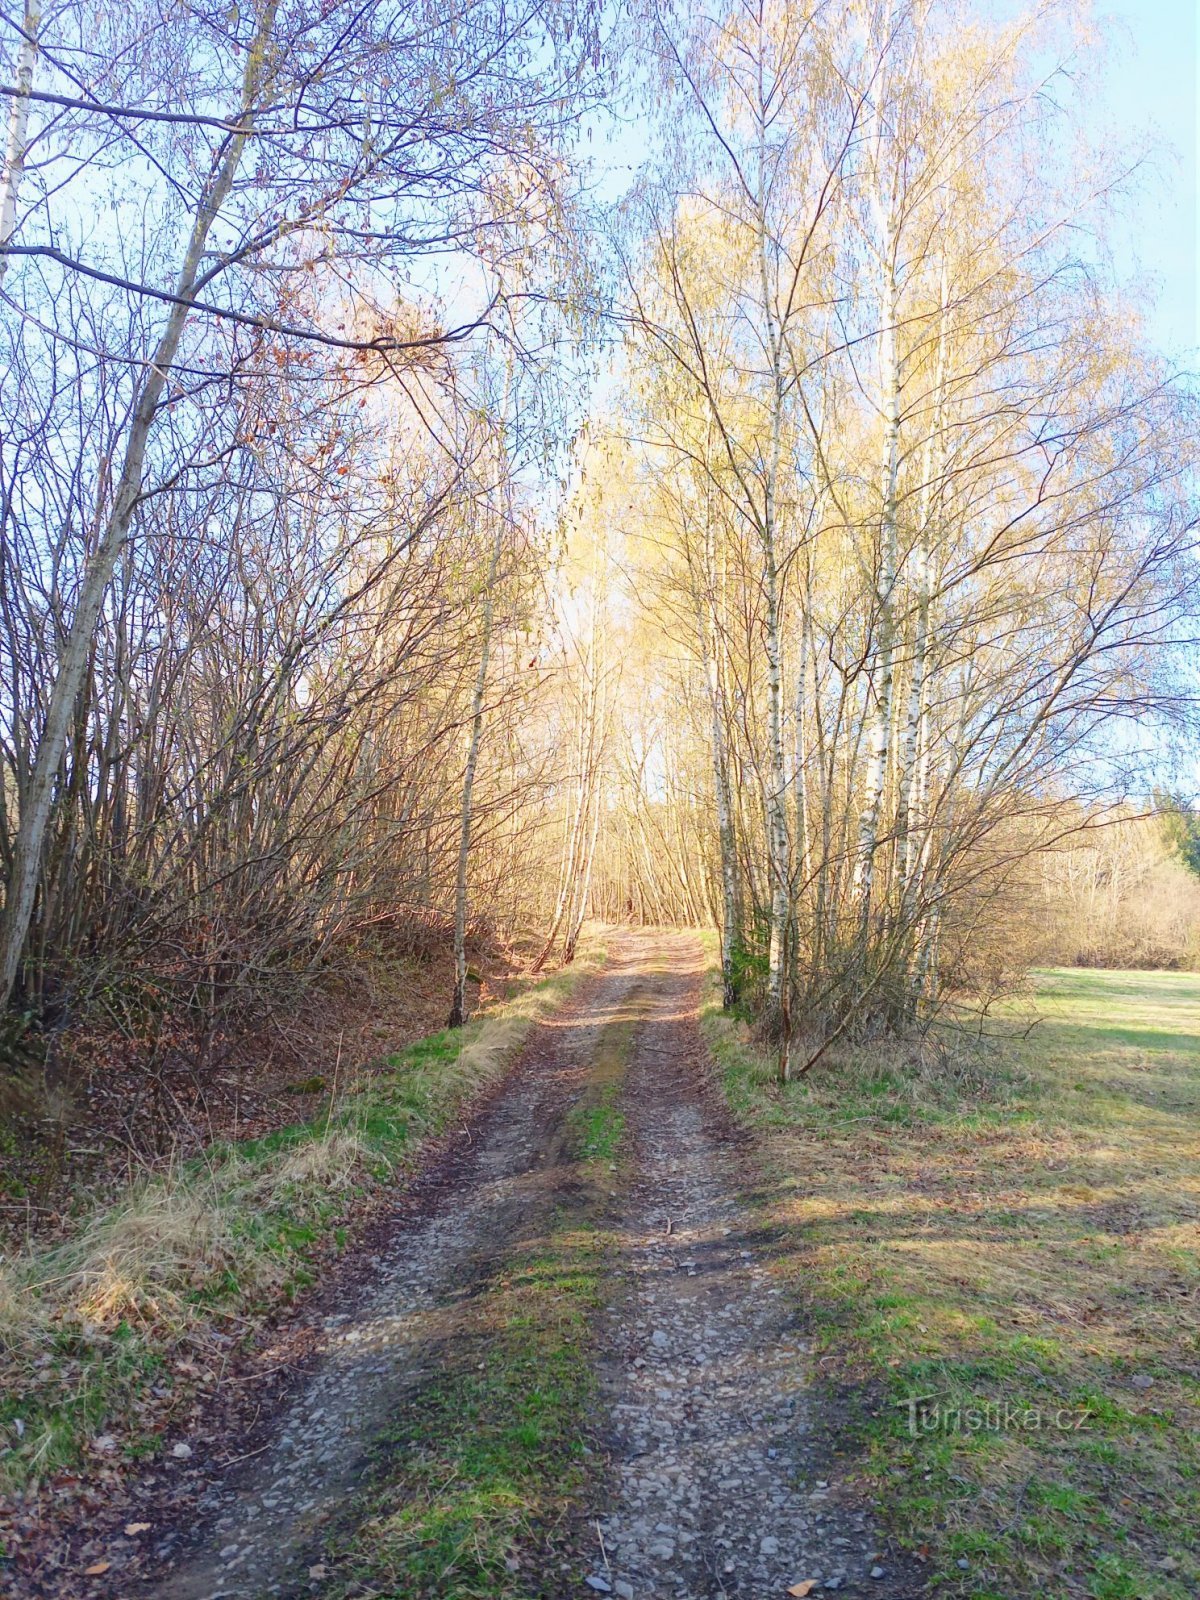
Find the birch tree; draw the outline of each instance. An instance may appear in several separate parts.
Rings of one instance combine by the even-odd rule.
[[[733,592],[723,620],[729,675],[707,733],[714,761],[728,761],[737,877],[767,919],[753,934],[763,967],[757,998],[767,1030],[779,1032],[778,996],[786,991],[814,1046],[796,1070],[809,1070],[836,1038],[909,1027],[935,1015],[946,985],[965,982],[989,912],[1021,877],[1028,853],[1054,847],[1061,796],[1087,788],[1098,816],[1120,799],[1138,766],[1122,724],[1136,714],[1164,729],[1185,719],[1194,510],[1193,464],[1182,441],[1194,398],[1123,331],[1120,295],[1076,240],[1101,221],[1113,168],[1047,160],[1065,138],[1065,112],[1048,90],[1070,11],[1046,6],[998,25],[934,0],[882,0],[796,11],[770,21],[756,5],[734,5],[664,48],[712,146],[646,208],[642,256],[630,259],[632,363],[637,374],[630,422],[657,505],[655,535],[702,570],[698,492],[660,494],[666,457],[710,485],[732,560]],[[778,838],[772,801],[787,788],[787,962],[779,963]],[[711,686],[711,634],[700,613],[675,635]],[[711,791],[711,858],[725,855],[720,785]],[[787,78],[772,76],[773,53],[790,37]],[[662,760],[682,771],[689,757],[679,748]]]

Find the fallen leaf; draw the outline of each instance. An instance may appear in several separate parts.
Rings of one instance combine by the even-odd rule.
[[[327,1567],[323,1562],[310,1567],[308,1570],[308,1577],[319,1579],[326,1577],[328,1571]]]
[[[89,1576],[99,1576],[109,1570],[110,1564],[108,1561],[99,1561],[84,1569],[84,1575]]]
[[[787,1594],[797,1600],[802,1600],[809,1595],[816,1586],[817,1580],[802,1580],[788,1588]]]
[[[124,1530],[125,1535],[130,1537],[135,1536],[149,1530],[152,1525],[147,1522],[131,1522],[125,1525]]]

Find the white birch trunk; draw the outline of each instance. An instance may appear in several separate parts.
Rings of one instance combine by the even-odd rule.
[[[778,482],[782,448],[783,405],[782,340],[772,292],[767,219],[766,120],[760,124],[758,188],[759,265],[762,306],[770,367],[770,430],[761,533],[763,549],[763,579],[767,609],[765,638],[768,676],[768,767],[764,798],[767,824],[771,906],[768,966],[768,1009],[773,1021],[782,1019],[785,1007],[786,934],[790,908],[789,875],[789,846],[786,807],[786,775],[783,738],[781,649],[777,541]],[[765,100],[760,83],[760,116],[765,118]]]
[[[32,92],[42,19],[41,0],[26,0],[23,19],[23,37],[17,58],[16,75],[17,94],[10,103],[3,171],[0,175],[0,247],[8,244],[16,228],[18,202],[29,144],[28,127]],[[0,255],[0,285],[6,273],[9,257]]]
[[[737,876],[738,868],[726,748],[719,654],[722,644],[715,592],[716,577],[710,514],[706,515],[703,582],[705,594],[697,597],[697,629],[708,694],[711,725],[711,747],[722,884],[721,958],[723,986],[723,1008],[730,1009],[738,999],[737,959],[742,940]]]
[[[943,264],[940,300],[941,304],[934,415],[926,453],[924,486],[922,491],[921,530],[915,579],[917,613],[907,714],[898,788],[896,846],[900,875],[899,921],[903,933],[912,927],[917,903],[917,867],[919,863],[928,770],[928,663],[935,506],[939,497],[935,486],[944,468],[945,454],[943,433],[946,342],[947,280]]]
[[[898,568],[898,479],[901,383],[896,324],[898,298],[895,271],[894,240],[889,223],[883,241],[884,280],[882,300],[881,373],[884,391],[884,437],[881,490],[882,508],[874,601],[877,672],[872,674],[867,687],[869,722],[866,765],[863,783],[855,877],[855,887],[864,926],[869,916],[881,809],[890,753],[895,672],[894,602]]]
[[[504,518],[498,514],[489,563],[484,606],[479,666],[473,695],[471,730],[461,798],[461,819],[455,895],[454,960],[454,990],[447,1026],[460,1027],[467,1019],[466,995],[467,969],[465,944],[468,904],[467,881],[471,833],[473,788],[480,746],[494,612],[494,591],[499,569],[504,533]]]

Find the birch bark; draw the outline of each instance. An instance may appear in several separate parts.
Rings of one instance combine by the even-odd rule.
[[[26,0],[22,26],[23,36],[17,58],[16,73],[17,94],[10,103],[3,171],[0,175],[0,246],[8,244],[15,230],[20,189],[29,145],[28,127],[32,90],[42,21],[41,0]],[[6,273],[9,257],[0,255],[0,285]]]
[[[504,518],[496,513],[484,601],[479,665],[472,701],[471,730],[461,796],[460,831],[456,878],[454,944],[454,989],[447,1027],[462,1026],[467,1017],[466,998],[467,968],[465,943],[468,907],[467,881],[471,835],[473,790],[480,746],[494,612],[494,594],[503,546]]]

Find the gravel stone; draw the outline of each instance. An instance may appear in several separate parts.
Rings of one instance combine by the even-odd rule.
[[[861,1506],[845,1502],[827,1480],[819,1480],[824,1519],[796,1483],[812,1477],[804,1440],[812,1433],[810,1345],[790,1323],[786,1302],[771,1278],[771,1253],[757,1244],[759,1220],[739,1198],[742,1180],[728,1128],[705,1094],[705,1053],[696,1025],[697,983],[681,961],[656,982],[647,1016],[633,1046],[623,1107],[634,1175],[618,1217],[624,1290],[609,1315],[604,1396],[614,1423],[613,1504],[600,1523],[614,1578],[642,1600],[770,1600],[805,1572],[838,1573],[835,1539],[862,1549]],[[644,1354],[632,1362],[615,1354],[633,1347]],[[674,1524],[661,1521],[665,1491]]]

